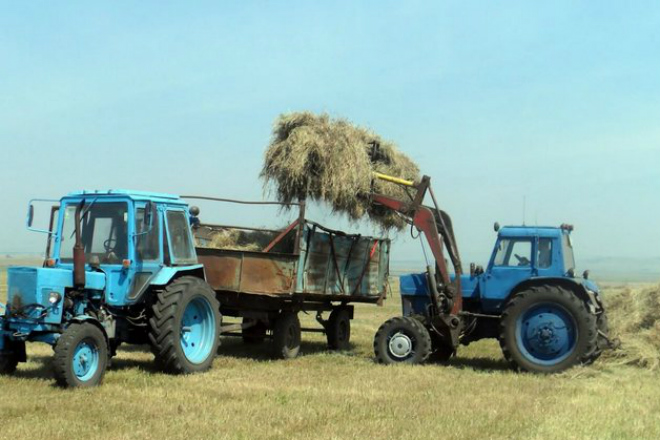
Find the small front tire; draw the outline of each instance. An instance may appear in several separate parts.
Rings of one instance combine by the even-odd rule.
[[[54,348],[54,373],[56,381],[59,386],[71,388],[78,387],[91,387],[99,385],[102,381],[108,364],[108,345],[105,335],[100,328],[90,322],[74,323],[68,326],[58,340]]]
[[[382,324],[375,336],[374,341],[374,350],[377,361],[384,364],[408,363],[413,364],[419,364],[425,362],[429,357],[432,347],[431,337],[427,329],[417,320],[411,317],[394,317]]]

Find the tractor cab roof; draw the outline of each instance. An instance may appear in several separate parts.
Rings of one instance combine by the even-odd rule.
[[[148,201],[175,204],[187,204],[177,195],[143,191],[117,189],[115,190],[86,190],[69,193],[64,199],[72,198],[79,199],[83,197],[106,198],[116,198],[118,197],[129,198],[135,201]]]
[[[573,225],[563,224],[559,227],[545,226],[505,226],[499,229],[498,234],[501,237],[535,237],[535,236],[552,238],[562,236],[560,235],[570,233],[573,229]]]

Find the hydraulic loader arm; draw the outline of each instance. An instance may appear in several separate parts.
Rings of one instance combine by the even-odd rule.
[[[434,257],[438,272],[435,277],[436,285],[428,285],[432,293],[436,292],[442,294],[451,300],[452,304],[450,313],[456,316],[462,309],[462,299],[460,281],[462,270],[459,254],[457,249],[450,218],[445,212],[439,209],[430,185],[430,177],[424,175],[419,184],[409,181],[375,172],[377,178],[400,185],[416,189],[416,193],[412,201],[404,201],[380,194],[371,195],[373,201],[397,212],[409,219],[416,228],[423,233]],[[445,246],[454,268],[455,277],[452,282],[444,254]],[[431,195],[435,209],[421,205],[427,192]]]

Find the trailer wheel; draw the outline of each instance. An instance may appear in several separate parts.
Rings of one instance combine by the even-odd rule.
[[[157,295],[157,299],[152,308],[153,316],[149,319],[150,328],[149,337],[157,365],[165,372],[176,374],[187,374],[205,371],[210,368],[217,352],[221,323],[220,306],[211,287],[203,280],[196,277],[186,276],[175,280]]]
[[[431,348],[432,344],[430,335],[427,329],[417,320],[411,317],[395,317],[383,323],[376,333],[374,340],[374,350],[377,361],[384,364],[406,363],[417,364],[425,362],[428,358],[431,352]]]
[[[284,312],[277,318],[273,329],[272,346],[272,354],[274,358],[283,359],[288,359],[295,358],[299,353],[301,341],[301,329],[300,322],[296,313],[288,312]]]
[[[341,307],[333,309],[326,325],[326,330],[328,345],[330,349],[344,351],[350,349],[351,324],[350,313],[348,309]]]
[[[543,285],[530,288],[515,295],[510,301],[502,315],[499,340],[505,358],[518,370],[540,373],[554,373],[562,371],[575,365],[587,363],[596,349],[596,317],[589,312],[583,301],[570,291],[555,285]]]
[[[243,324],[250,324],[255,323],[250,327],[242,329],[242,337],[245,344],[253,345],[262,343],[266,337],[268,328],[264,322],[260,320],[256,320],[252,318],[243,318]]]
[[[104,376],[108,363],[108,347],[105,335],[96,325],[88,322],[74,322],[64,331],[54,346],[54,375],[58,385],[64,387],[92,387],[100,384]]]
[[[17,368],[18,360],[17,356],[13,353],[9,353],[0,355],[0,375],[10,375],[14,373]]]

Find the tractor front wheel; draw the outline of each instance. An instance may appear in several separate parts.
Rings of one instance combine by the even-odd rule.
[[[92,387],[100,384],[104,376],[108,362],[108,346],[105,335],[98,326],[89,322],[74,323],[68,326],[61,335],[54,347],[54,373],[57,384],[63,387]]]
[[[425,362],[428,359],[432,349],[432,343],[430,335],[428,331],[421,322],[411,317],[395,317],[383,323],[376,333],[374,340],[374,350],[377,361],[384,364],[406,363],[417,364]]]
[[[152,308],[153,315],[149,321],[150,326],[149,339],[159,367],[168,373],[179,374],[187,374],[209,370],[218,350],[221,321],[220,306],[211,287],[204,280],[194,277],[186,276],[175,280],[163,291],[158,294],[157,299]]]
[[[590,313],[584,301],[568,290],[556,285],[542,285],[532,287],[515,295],[508,304],[501,318],[499,340],[504,356],[516,369],[538,373],[557,373],[578,364],[588,363],[596,349],[597,332],[596,327],[596,317]]]

